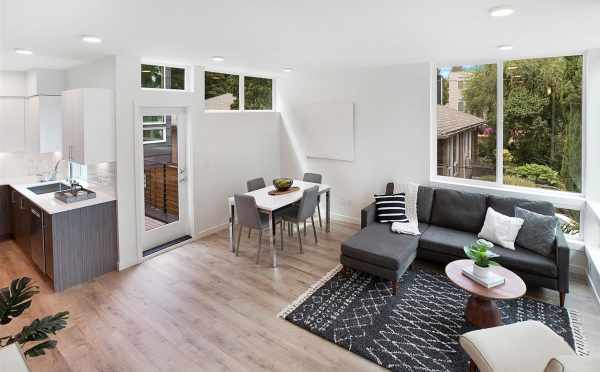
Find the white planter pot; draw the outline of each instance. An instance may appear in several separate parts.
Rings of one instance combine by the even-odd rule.
[[[489,267],[481,267],[475,264],[473,264],[473,274],[478,277],[483,278],[487,278],[489,275],[491,271],[491,268]]]

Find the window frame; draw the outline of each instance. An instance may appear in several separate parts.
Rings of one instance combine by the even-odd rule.
[[[143,122],[143,118],[144,116],[142,118],[142,122],[143,126],[166,126],[167,123],[166,118],[167,115],[144,115],[146,116],[160,116],[164,119],[160,122]]]
[[[142,130],[142,140],[144,131],[160,130],[162,133],[162,140],[153,140],[147,141],[143,140],[143,145],[161,143],[166,143],[167,141],[166,128],[167,130],[166,125],[161,125],[156,126],[156,125],[146,127],[145,125]]]
[[[228,113],[251,112],[276,112],[276,89],[277,81],[276,77],[260,74],[245,73],[233,72],[229,70],[213,69],[204,69],[204,73],[208,72],[235,75],[239,76],[239,85],[238,89],[239,95],[239,109],[235,110],[228,110],[208,109],[204,109],[204,113]],[[245,77],[249,77],[266,79],[270,79],[272,82],[272,108],[265,110],[251,110],[245,109]],[[205,81],[203,76],[204,85],[203,88],[203,94],[205,94]]]
[[[142,60],[140,63],[140,89],[144,91],[177,92],[190,92],[192,84],[191,75],[190,73],[191,69],[186,65],[173,64]],[[162,67],[162,72],[163,80],[165,77],[165,70],[168,66],[168,68],[176,68],[184,70],[184,89],[158,88],[153,88],[143,87],[141,81],[142,65],[150,65]],[[162,82],[166,85],[165,81]]]
[[[587,143],[587,91],[586,86],[588,57],[586,52],[578,51],[571,51],[563,54],[522,57],[507,59],[460,61],[440,61],[436,63],[431,63],[430,100],[430,164],[429,175],[430,183],[434,186],[455,188],[467,191],[473,191],[508,196],[550,201],[558,208],[578,210],[582,216],[585,212],[586,202],[586,185]],[[503,112],[504,98],[503,70],[505,61],[545,58],[552,58],[577,55],[582,56],[582,81],[581,104],[582,116],[581,131],[582,139],[581,158],[582,165],[581,178],[582,182],[581,192],[573,192],[524,187],[504,184],[503,166],[504,130]],[[497,96],[496,135],[496,181],[485,181],[437,175],[437,68],[458,65],[479,65],[481,64],[496,64],[497,71],[496,92]],[[581,217],[581,238],[585,235],[584,217]]]

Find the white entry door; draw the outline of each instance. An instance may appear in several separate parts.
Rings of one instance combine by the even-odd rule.
[[[146,252],[164,244],[188,235],[190,231],[189,222],[188,188],[186,162],[187,157],[186,116],[185,108],[142,108],[138,110],[136,129],[136,162],[138,225],[138,230],[141,235],[142,250]]]

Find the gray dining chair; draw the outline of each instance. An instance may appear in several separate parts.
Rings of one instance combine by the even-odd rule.
[[[288,208],[280,214],[280,215],[284,222],[295,224],[297,228],[298,238],[300,253],[303,251],[302,244],[302,240],[300,232],[300,223],[304,222],[304,224],[309,217],[312,222],[315,244],[318,244],[317,236],[314,221],[314,213],[317,206],[318,192],[318,186],[314,186],[303,191],[303,195],[299,205]],[[280,230],[283,236],[283,224]],[[283,250],[283,243],[282,248]]]
[[[255,178],[247,181],[247,191],[249,192],[257,190],[266,187],[265,183],[264,178],[260,177],[259,178]]]
[[[257,190],[266,187],[265,183],[264,178],[260,177],[259,178],[255,178],[247,181],[247,191],[249,192]],[[250,238],[252,229],[249,229],[248,234],[248,238]]]
[[[260,213],[257,207],[255,198],[253,196],[242,194],[235,194],[234,197],[239,226],[240,226],[237,239],[237,244],[235,253],[238,257],[241,241],[242,229],[244,226],[249,228],[250,230],[254,229],[259,230],[259,239],[256,263],[259,263],[262,241],[263,230],[269,228],[269,220],[267,215],[263,213]],[[280,217],[274,216],[275,220],[273,225],[281,224],[281,249],[283,249],[283,229],[282,220]]]
[[[322,176],[321,174],[311,173],[304,173],[303,177],[303,181],[320,184],[322,183]],[[320,208],[320,203],[321,199],[319,194],[317,201],[317,208],[319,224],[321,229],[322,229],[322,224]],[[304,226],[305,234],[306,236],[306,223]]]

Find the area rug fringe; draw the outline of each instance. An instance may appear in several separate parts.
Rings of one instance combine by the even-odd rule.
[[[574,344],[577,355],[581,356],[585,356],[589,355],[589,351],[586,345],[586,339],[583,330],[582,319],[580,313],[574,310],[568,310],[569,319],[572,331]]]
[[[284,319],[299,306],[309,297],[316,291],[320,288],[332,278],[342,269],[342,265],[339,264],[331,270],[324,276],[298,297],[295,301],[288,305],[277,314],[277,317]]]

